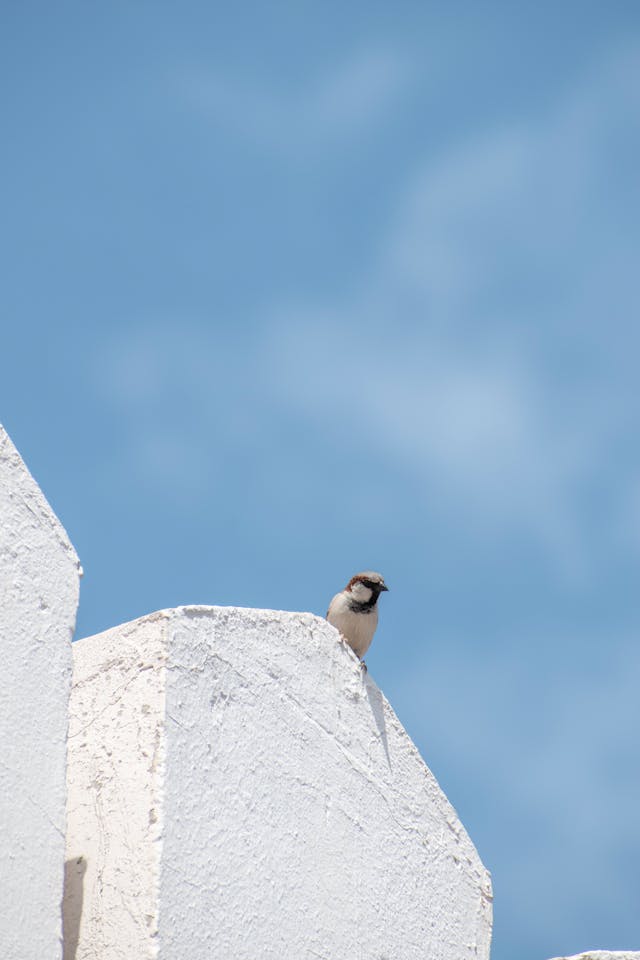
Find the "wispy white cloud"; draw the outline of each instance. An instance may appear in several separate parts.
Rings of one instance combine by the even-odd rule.
[[[628,245],[630,237],[617,237],[611,215],[619,214],[611,193],[611,178],[616,169],[632,183],[630,152],[637,155],[640,125],[629,118],[636,117],[640,79],[640,49],[634,45],[612,54],[576,88],[564,92],[546,114],[486,131],[475,141],[462,143],[419,171],[400,203],[383,264],[397,282],[421,289],[432,314],[483,308],[488,295],[503,297],[519,282],[548,283],[554,271],[563,271],[563,278],[574,297],[581,291],[575,264],[586,266],[616,259],[620,242]],[[521,304],[520,313],[528,315],[526,303]],[[520,295],[534,292],[520,286]],[[615,143],[620,150],[620,158],[615,157]],[[603,233],[610,245],[605,249]]]
[[[264,148],[296,151],[356,135],[387,116],[388,112],[407,86],[412,72],[410,62],[391,49],[371,48],[356,51],[341,63],[312,78],[303,77],[298,86],[289,83],[279,88],[271,77],[263,82],[213,72],[209,69],[191,73],[181,82],[187,98],[200,113]]]
[[[620,339],[609,335],[612,318],[600,315],[598,304],[607,298],[607,262],[614,271],[622,258],[627,263],[632,241],[607,214],[611,167],[605,144],[618,125],[624,125],[637,96],[627,85],[640,60],[636,49],[606,62],[576,90],[567,92],[548,114],[485,135],[424,166],[404,193],[377,262],[349,301],[323,310],[301,304],[285,312],[274,340],[273,353],[279,360],[278,381],[283,397],[304,408],[318,430],[327,429],[334,443],[365,446],[390,462],[421,475],[430,497],[436,487],[440,504],[468,519],[481,517],[496,531],[507,529],[541,541],[560,568],[572,576],[583,573],[585,552],[579,503],[581,491],[601,470],[610,446],[638,412],[633,383],[613,371],[621,356]],[[632,326],[624,316],[617,321],[621,332]]]
[[[236,344],[214,335],[202,320],[182,317],[162,323],[136,323],[112,335],[100,356],[100,367],[96,374],[96,381],[103,395],[125,414],[126,434],[121,439],[120,454],[135,477],[151,479],[154,485],[200,497],[212,494],[231,454],[241,448],[260,449],[264,418],[268,412],[256,398],[265,392],[265,370],[258,360],[258,345],[248,342],[244,350],[239,352]]]
[[[623,136],[638,97],[631,80],[639,74],[640,52],[631,47],[606,60],[574,90],[567,91],[546,113],[489,131],[422,165],[400,194],[386,234],[379,239],[377,257],[346,298],[330,305],[305,300],[284,309],[268,305],[249,338],[213,335],[202,321],[144,328],[118,342],[106,370],[114,395],[127,399],[143,434],[160,431],[161,440],[146,443],[156,453],[175,429],[181,447],[202,445],[202,431],[215,434],[218,443],[259,443],[285,410],[312,431],[319,449],[340,447],[348,458],[355,451],[413,478],[433,508],[485,536],[515,535],[541,544],[559,571],[571,577],[584,575],[587,553],[580,494],[599,474],[621,436],[638,420],[634,364],[629,364],[629,338],[632,325],[624,314],[634,293],[629,267],[634,233],[625,234],[608,208],[612,165],[607,143]],[[210,108],[266,137],[310,136],[348,130],[351,123],[382,115],[407,81],[407,67],[397,56],[379,52],[354,55],[341,69],[301,91],[283,95],[208,78],[197,89],[210,92]],[[170,396],[174,425],[155,416]],[[618,503],[632,502],[631,490],[622,489]],[[622,470],[618,483],[630,484]]]

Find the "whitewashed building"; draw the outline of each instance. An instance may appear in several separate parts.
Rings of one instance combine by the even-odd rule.
[[[6,434],[0,427],[0,630],[5,676],[0,703],[0,887],[0,956],[9,960],[225,960],[489,960],[493,903],[490,879],[460,821],[378,687],[327,622],[306,613],[200,606],[164,610],[71,645],[78,599],[79,563],[69,540]],[[592,953],[579,960],[638,960],[640,953]]]

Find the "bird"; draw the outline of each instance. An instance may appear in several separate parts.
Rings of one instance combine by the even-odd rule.
[[[364,571],[354,575],[343,590],[336,594],[331,601],[326,617],[329,623],[338,629],[342,636],[361,661],[365,671],[366,669],[363,658],[370,646],[378,623],[378,612],[377,603],[379,595],[389,590],[381,574],[373,571]]]

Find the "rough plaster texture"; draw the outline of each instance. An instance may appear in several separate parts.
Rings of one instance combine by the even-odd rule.
[[[640,952],[633,952],[623,951],[619,952],[601,951],[592,951],[569,957],[562,957],[554,958],[554,960],[640,960]]]
[[[185,960],[304,960],[488,960],[492,913],[490,879],[458,818],[378,688],[327,623],[311,615],[230,608],[188,607],[159,613],[75,644],[70,738],[68,858],[74,870],[65,905],[66,960]]]
[[[65,787],[66,740],[71,672],[71,644],[79,594],[79,567],[77,557],[63,529],[4,430],[0,426],[0,642],[2,649],[2,682],[0,686],[0,876],[0,957],[12,960],[55,960],[61,956],[61,905],[64,873]]]

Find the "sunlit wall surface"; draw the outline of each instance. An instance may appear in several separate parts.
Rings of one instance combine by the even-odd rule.
[[[328,599],[358,568],[380,568],[390,586],[368,664],[457,809],[495,880],[494,960],[538,960],[591,947],[640,948],[640,661],[638,575],[640,564],[639,215],[640,9],[636,3],[397,4],[25,3],[0,9],[2,152],[1,417],[69,532],[85,566],[79,632],[86,635],[160,607],[184,603],[228,603],[325,612]]]

